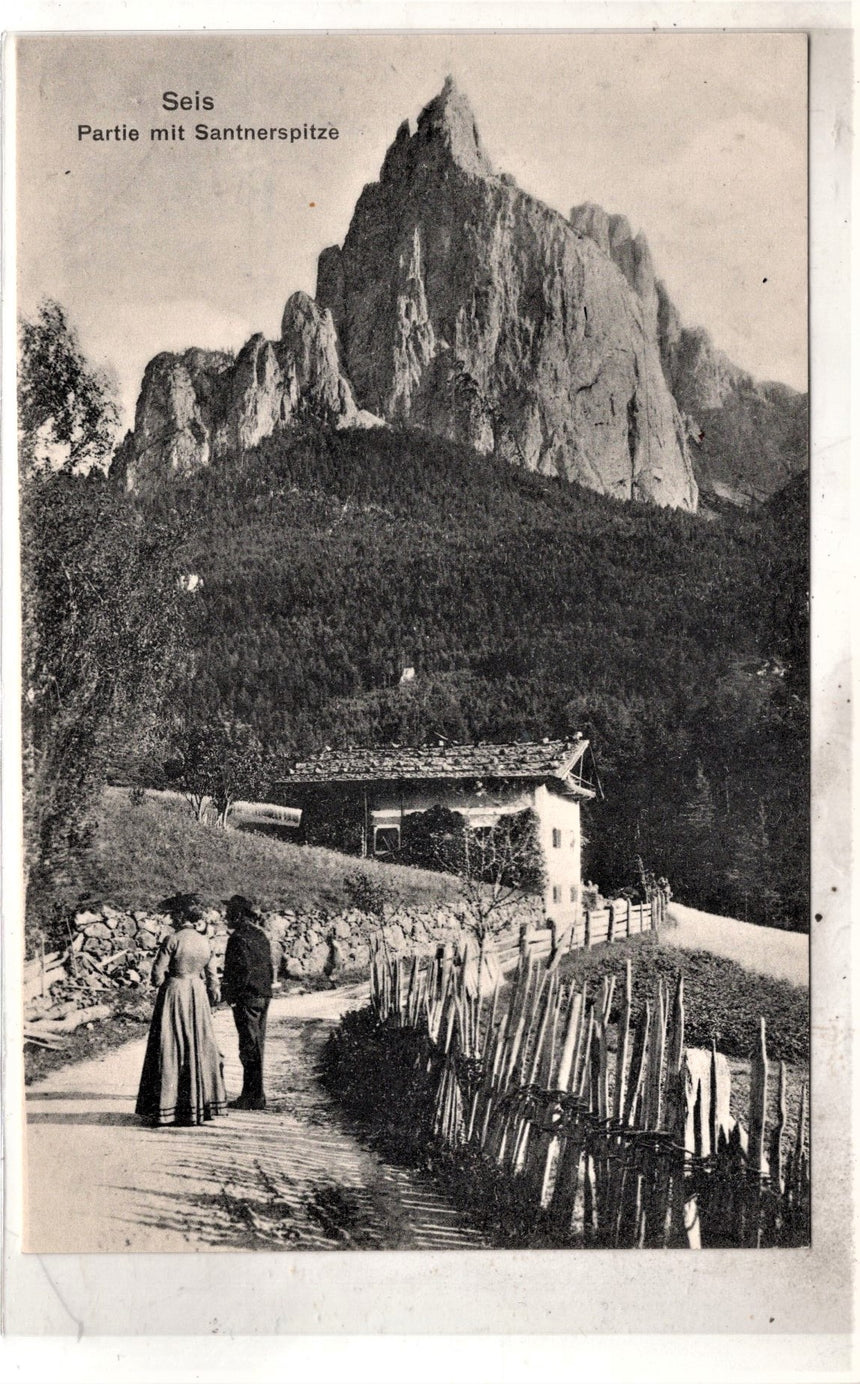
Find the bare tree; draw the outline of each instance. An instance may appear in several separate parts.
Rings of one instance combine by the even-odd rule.
[[[463,836],[459,891],[469,925],[479,941],[501,930],[522,901],[524,894],[542,893],[545,881],[545,866],[537,832],[537,818],[532,810],[514,814],[504,814],[492,828],[466,828]]]
[[[477,828],[468,825],[462,814],[436,806],[424,814],[413,814],[405,819],[403,838],[409,852],[409,862],[458,876],[460,901],[465,922],[480,940],[502,929],[525,895],[542,893],[545,881],[545,866],[538,836],[538,820],[533,810],[502,814],[495,825]]]

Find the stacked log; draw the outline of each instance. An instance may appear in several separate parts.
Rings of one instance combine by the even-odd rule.
[[[102,904],[79,911],[69,923],[69,945],[63,952],[39,953],[25,962],[23,986],[25,1041],[45,1046],[60,1046],[64,1036],[82,1025],[101,1021],[113,1011],[111,1005],[104,1002],[122,990],[135,991],[147,984],[154,956],[162,939],[170,929],[169,919],[144,911],[127,912]]]

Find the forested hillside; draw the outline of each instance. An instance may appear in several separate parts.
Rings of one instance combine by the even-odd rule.
[[[635,883],[637,853],[688,903],[793,927],[806,927],[808,801],[806,608],[808,487],[802,477],[762,509],[711,518],[604,498],[588,490],[483,459],[467,449],[415,431],[308,432],[270,438],[241,463],[167,483],[145,502],[149,518],[187,525],[185,568],[203,579],[184,599],[197,674],[178,715],[223,716],[249,725],[287,760],[328,744],[416,743],[441,734],[457,740],[557,737],[579,730],[591,739],[604,798],[587,808],[587,873],[605,888]],[[398,686],[405,665],[416,669],[415,681]],[[136,773],[155,778],[153,761]]]

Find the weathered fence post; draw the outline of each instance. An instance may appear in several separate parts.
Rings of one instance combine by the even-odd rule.
[[[540,962],[527,942],[504,1013],[499,984],[483,995],[480,948],[466,942],[453,957],[440,949],[425,971],[418,956],[393,955],[381,932],[370,940],[371,1005],[389,1040],[407,1028],[419,1036],[420,1066],[434,1077],[433,1131],[449,1147],[468,1145],[495,1164],[502,1179],[519,1178],[518,1199],[540,1235],[601,1246],[795,1245],[809,1242],[809,1156],[806,1142],[807,1090],[802,1088],[797,1132],[788,1148],[785,1068],[780,1065],[775,1128],[767,1129],[768,1060],[763,1019],[751,1058],[748,1131],[730,1117],[730,1070],[723,1054],[685,1047],[684,983],[680,976],[673,995],[659,982],[633,1027],[632,966],[626,962],[614,1025],[615,977],[606,976],[593,999],[573,985],[569,994],[557,970]],[[610,905],[608,939],[617,936],[621,917]],[[588,938],[594,940],[594,918],[589,917]],[[601,910],[595,936],[603,937]]]
[[[760,1245],[761,1229],[762,1179],[766,1169],[764,1146],[767,1102],[768,1068],[765,1019],[761,1017],[758,1040],[751,1055],[748,1158],[749,1177],[748,1198],[748,1244],[757,1249]]]
[[[520,963],[524,965],[527,959],[529,950],[529,939],[530,927],[529,923],[522,923],[519,929],[519,955]]]

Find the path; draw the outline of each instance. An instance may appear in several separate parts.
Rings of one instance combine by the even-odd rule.
[[[328,1031],[343,1011],[362,1002],[367,988],[355,988],[274,999],[270,1010],[266,1073],[270,1108],[264,1113],[231,1111],[228,1116],[196,1129],[143,1127],[133,1112],[145,1042],[136,1040],[91,1061],[64,1068],[27,1090],[28,1226],[26,1249],[33,1252],[93,1252],[379,1248],[426,1249],[482,1247],[482,1240],[421,1174],[390,1166],[358,1140],[315,1075],[315,1064]],[[242,1083],[231,1013],[224,1008],[214,1015],[218,1043],[226,1055],[227,1093],[236,1095]]]
[[[809,985],[809,936],[805,934],[761,926],[703,912],[672,902],[669,906],[669,919],[677,925],[661,929],[660,942],[690,950],[702,949],[734,961],[751,971],[805,987]]]

